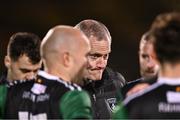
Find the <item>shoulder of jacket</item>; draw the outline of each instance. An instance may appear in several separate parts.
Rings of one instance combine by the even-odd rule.
[[[112,70],[112,69],[108,67],[105,69],[105,73],[108,80],[114,82],[116,84],[120,85],[121,87],[125,85],[126,83],[126,81],[122,74],[118,72]]]

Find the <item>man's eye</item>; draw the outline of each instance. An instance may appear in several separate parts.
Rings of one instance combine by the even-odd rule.
[[[36,73],[38,72],[38,69],[37,69],[32,72]]]
[[[146,59],[150,56],[147,55],[142,55],[142,58]]]
[[[24,69],[20,69],[22,73],[26,73],[30,72],[30,70]]]
[[[109,54],[107,54],[103,56],[104,60],[107,60],[109,56]]]
[[[99,56],[93,55],[88,56],[92,59],[97,59],[98,57]]]

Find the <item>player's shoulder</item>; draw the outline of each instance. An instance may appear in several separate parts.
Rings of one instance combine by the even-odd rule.
[[[144,100],[142,99],[147,99],[147,96],[150,96],[148,95],[156,91],[162,84],[157,82],[151,85],[147,88],[144,90],[142,90],[127,97],[123,102],[124,105],[126,105],[130,103],[130,102],[139,101],[140,103],[140,99]]]
[[[43,71],[39,71],[38,74],[36,81],[36,83],[41,84],[47,86],[48,89],[53,89],[59,91],[64,91],[73,90],[78,89],[76,90],[81,90],[81,87],[76,84],[69,82],[68,82],[64,80],[59,77],[49,74]]]

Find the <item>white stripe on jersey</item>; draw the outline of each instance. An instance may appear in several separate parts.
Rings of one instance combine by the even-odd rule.
[[[170,85],[180,85],[180,78],[169,78],[163,77],[159,77],[157,82]]]
[[[42,76],[50,80],[58,80],[59,78],[59,77],[52,75],[51,75],[44,71],[39,70],[38,73],[38,75]]]
[[[72,84],[72,85],[65,81],[56,76],[49,74],[47,72],[39,70],[38,73],[38,75],[42,76],[48,79],[49,80],[54,80],[59,82],[63,84],[68,88],[71,90],[75,90],[77,88],[79,90],[82,88],[76,84]],[[76,87],[76,88],[75,89],[75,87]]]
[[[143,90],[140,90],[140,91],[129,96],[123,101],[124,106],[125,105],[135,98],[141,96],[146,93],[160,86],[161,85],[163,84],[157,82],[155,83]]]
[[[146,93],[151,91],[156,88],[164,84],[173,85],[180,85],[180,78],[171,78],[159,77],[156,83],[153,84],[146,89],[144,90],[142,90],[127,97],[123,102],[124,106],[125,105],[131,101],[133,99],[137,97],[141,96]]]
[[[77,89],[77,90],[81,91],[82,89],[80,86],[74,83],[73,84]]]

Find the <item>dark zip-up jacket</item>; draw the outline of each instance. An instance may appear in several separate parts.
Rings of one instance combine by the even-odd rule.
[[[112,71],[110,68],[106,68],[103,73],[102,79],[97,81],[92,81],[90,80],[83,88],[88,92],[91,97],[93,113],[93,118],[96,119],[111,119],[112,111],[117,103],[118,99],[118,95],[120,95],[120,89],[124,86],[126,82],[124,78],[120,73]]]

